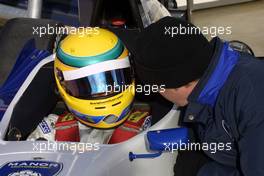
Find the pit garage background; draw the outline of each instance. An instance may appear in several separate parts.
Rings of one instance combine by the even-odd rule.
[[[248,44],[254,51],[257,56],[263,56],[264,52],[263,48],[264,44],[264,32],[263,34],[264,26],[263,20],[264,12],[264,0],[194,0],[192,7],[192,19],[193,23],[199,26],[232,26],[232,35],[225,35],[220,37],[227,40],[240,40]],[[78,26],[79,11],[78,4],[83,0],[44,0],[46,1],[38,0],[0,0],[0,29],[4,24],[7,19],[24,16],[24,17],[28,16],[28,6],[30,3],[34,5],[34,1],[39,7],[41,2],[41,18],[51,18],[69,25],[73,25]],[[182,10],[186,9],[186,0],[169,1],[171,7],[176,5],[172,3],[177,3],[177,8]],[[166,4],[167,0],[162,0],[160,1]],[[39,12],[34,11],[30,14]]]

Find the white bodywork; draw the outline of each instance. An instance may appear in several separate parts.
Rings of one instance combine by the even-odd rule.
[[[32,160],[47,161],[51,161],[63,163],[63,168],[59,175],[62,176],[74,176],[72,175],[84,176],[159,176],[164,175],[169,176],[173,176],[173,167],[176,161],[177,153],[163,153],[160,157],[152,159],[137,159],[133,161],[129,161],[129,151],[137,154],[144,153],[151,153],[147,150],[145,138],[147,131],[145,131],[129,140],[119,144],[107,145],[100,145],[98,151],[87,151],[83,153],[74,152],[70,150],[50,151],[48,150],[40,152],[36,146],[43,145],[48,145],[48,142],[39,141],[35,142],[29,141],[19,141],[15,142],[3,140],[7,130],[8,126],[14,107],[34,77],[42,66],[54,60],[54,56],[50,56],[39,63],[32,71],[17,93],[7,110],[0,124],[0,166],[8,162],[15,161]],[[173,128],[177,127],[180,112],[178,111],[176,107],[173,107],[170,112],[158,122],[147,130],[155,130]]]

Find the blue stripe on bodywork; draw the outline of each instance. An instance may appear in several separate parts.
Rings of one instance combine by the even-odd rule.
[[[19,55],[14,66],[13,67],[11,72],[8,77],[4,83],[0,88],[0,121],[1,121],[9,104],[10,104],[17,92],[28,76],[38,63],[45,58],[51,54],[48,51],[44,50],[40,50],[36,48],[34,39],[30,39],[25,45]]]
[[[198,98],[198,102],[202,104],[206,104],[212,106],[214,106],[218,95],[226,80],[236,64],[237,64],[239,56],[238,52],[233,50],[229,45],[229,43],[225,42],[217,65],[211,76],[208,81],[204,88],[201,92]]]

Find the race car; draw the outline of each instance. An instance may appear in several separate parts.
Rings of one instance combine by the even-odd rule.
[[[169,175],[173,175],[173,167],[175,164],[178,152],[177,150],[180,143],[184,143],[188,142],[188,133],[186,128],[181,128],[178,124],[181,113],[179,109],[174,105],[164,100],[159,94],[154,94],[147,96],[140,94],[136,95],[136,105],[147,104],[150,108],[151,121],[147,123],[148,128],[145,128],[132,137],[117,143],[109,143],[103,142],[99,144],[65,141],[61,142],[57,141],[40,139],[32,141],[27,139],[45,118],[51,114],[57,114],[67,109],[63,103],[56,89],[54,75],[54,51],[57,46],[58,42],[62,36],[54,34],[48,34],[48,30],[40,37],[41,28],[49,26],[55,28],[63,25],[50,20],[30,19],[15,19],[9,21],[3,29],[0,36],[0,52],[2,55],[0,62],[1,83],[0,95],[0,175],[32,175],[45,176],[62,175],[60,176],[71,175],[114,176],[118,175],[135,176],[148,175],[152,176]],[[149,23],[145,23],[141,26],[133,21],[114,17],[101,20],[89,21],[88,19],[87,25],[95,25],[100,22],[100,26],[111,26],[115,28],[122,28],[125,30],[140,30],[140,28],[148,25]],[[234,41],[234,47],[251,53],[251,50],[247,47],[240,48],[241,43]],[[47,125],[41,125],[42,131],[48,131]],[[148,18],[148,22],[152,20],[158,18]]]
[[[53,68],[54,54],[50,54],[47,50],[40,50],[35,47],[34,40],[29,40],[22,50],[11,72],[1,88],[1,115],[0,132],[1,140],[0,147],[1,155],[0,162],[1,164],[0,175],[15,175],[19,174],[30,175],[92,175],[96,176],[105,175],[160,175],[165,173],[167,175],[173,175],[173,166],[176,160],[177,152],[160,153],[165,149],[164,143],[169,143],[187,139],[187,133],[186,129],[169,129],[178,127],[179,112],[176,107],[166,103],[162,104],[158,100],[158,96],[154,95],[150,100],[145,100],[156,112],[152,111],[152,119],[157,119],[152,121],[151,127],[135,136],[125,141],[115,144],[101,144],[97,146],[93,146],[81,143],[49,141],[26,141],[27,137],[37,126],[42,121],[45,116],[61,109],[60,100],[55,90],[55,84],[53,74]],[[138,97],[139,100],[145,97]],[[162,109],[167,109],[163,112],[162,113]]]
[[[36,175],[40,176],[65,175],[91,175],[95,176],[128,175],[134,176],[147,175],[173,175],[173,167],[176,161],[177,153],[176,149],[172,151],[169,145],[187,140],[187,130],[184,128],[178,128],[178,121],[180,113],[176,106],[164,100],[157,94],[146,96],[142,94],[136,95],[136,106],[142,107],[142,103],[150,108],[151,120],[147,120],[144,128],[140,128],[136,133],[133,129],[133,134],[130,138],[120,140],[118,136],[110,142],[103,142],[99,144],[67,141],[57,141],[37,139],[37,140],[28,140],[30,134],[42,124],[41,128],[47,131],[47,126],[43,125],[42,121],[51,114],[57,114],[67,109],[63,103],[56,89],[53,69],[54,55],[54,51],[62,35],[50,34],[50,31],[45,31],[46,33],[40,36],[40,33],[43,27],[49,27],[54,29],[63,25],[50,20],[34,19],[14,19],[9,21],[1,31],[0,42],[0,50],[4,56],[1,61],[0,116],[0,175]],[[104,7],[105,13],[101,11],[95,17],[108,13],[108,18],[97,18],[91,19],[87,25],[118,28],[122,28],[125,30],[139,30],[143,27],[148,25],[158,19],[169,14],[162,7],[159,16],[153,16],[146,18],[144,23],[141,22],[142,26],[137,23],[138,19],[134,20],[125,15],[109,15],[114,12]],[[119,131],[128,129],[127,126]],[[158,1],[153,4],[159,6]],[[131,131],[125,131],[131,134]]]

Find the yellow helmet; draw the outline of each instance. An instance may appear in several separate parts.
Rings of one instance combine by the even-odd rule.
[[[134,79],[131,73],[131,69],[129,61],[129,52],[115,34],[105,29],[96,28],[96,32],[87,34],[79,31],[75,34],[70,34],[61,41],[56,52],[55,64],[54,67],[56,83],[59,91],[68,108],[76,117],[82,123],[95,128],[112,128],[121,124],[127,119],[131,110],[135,92]]]

